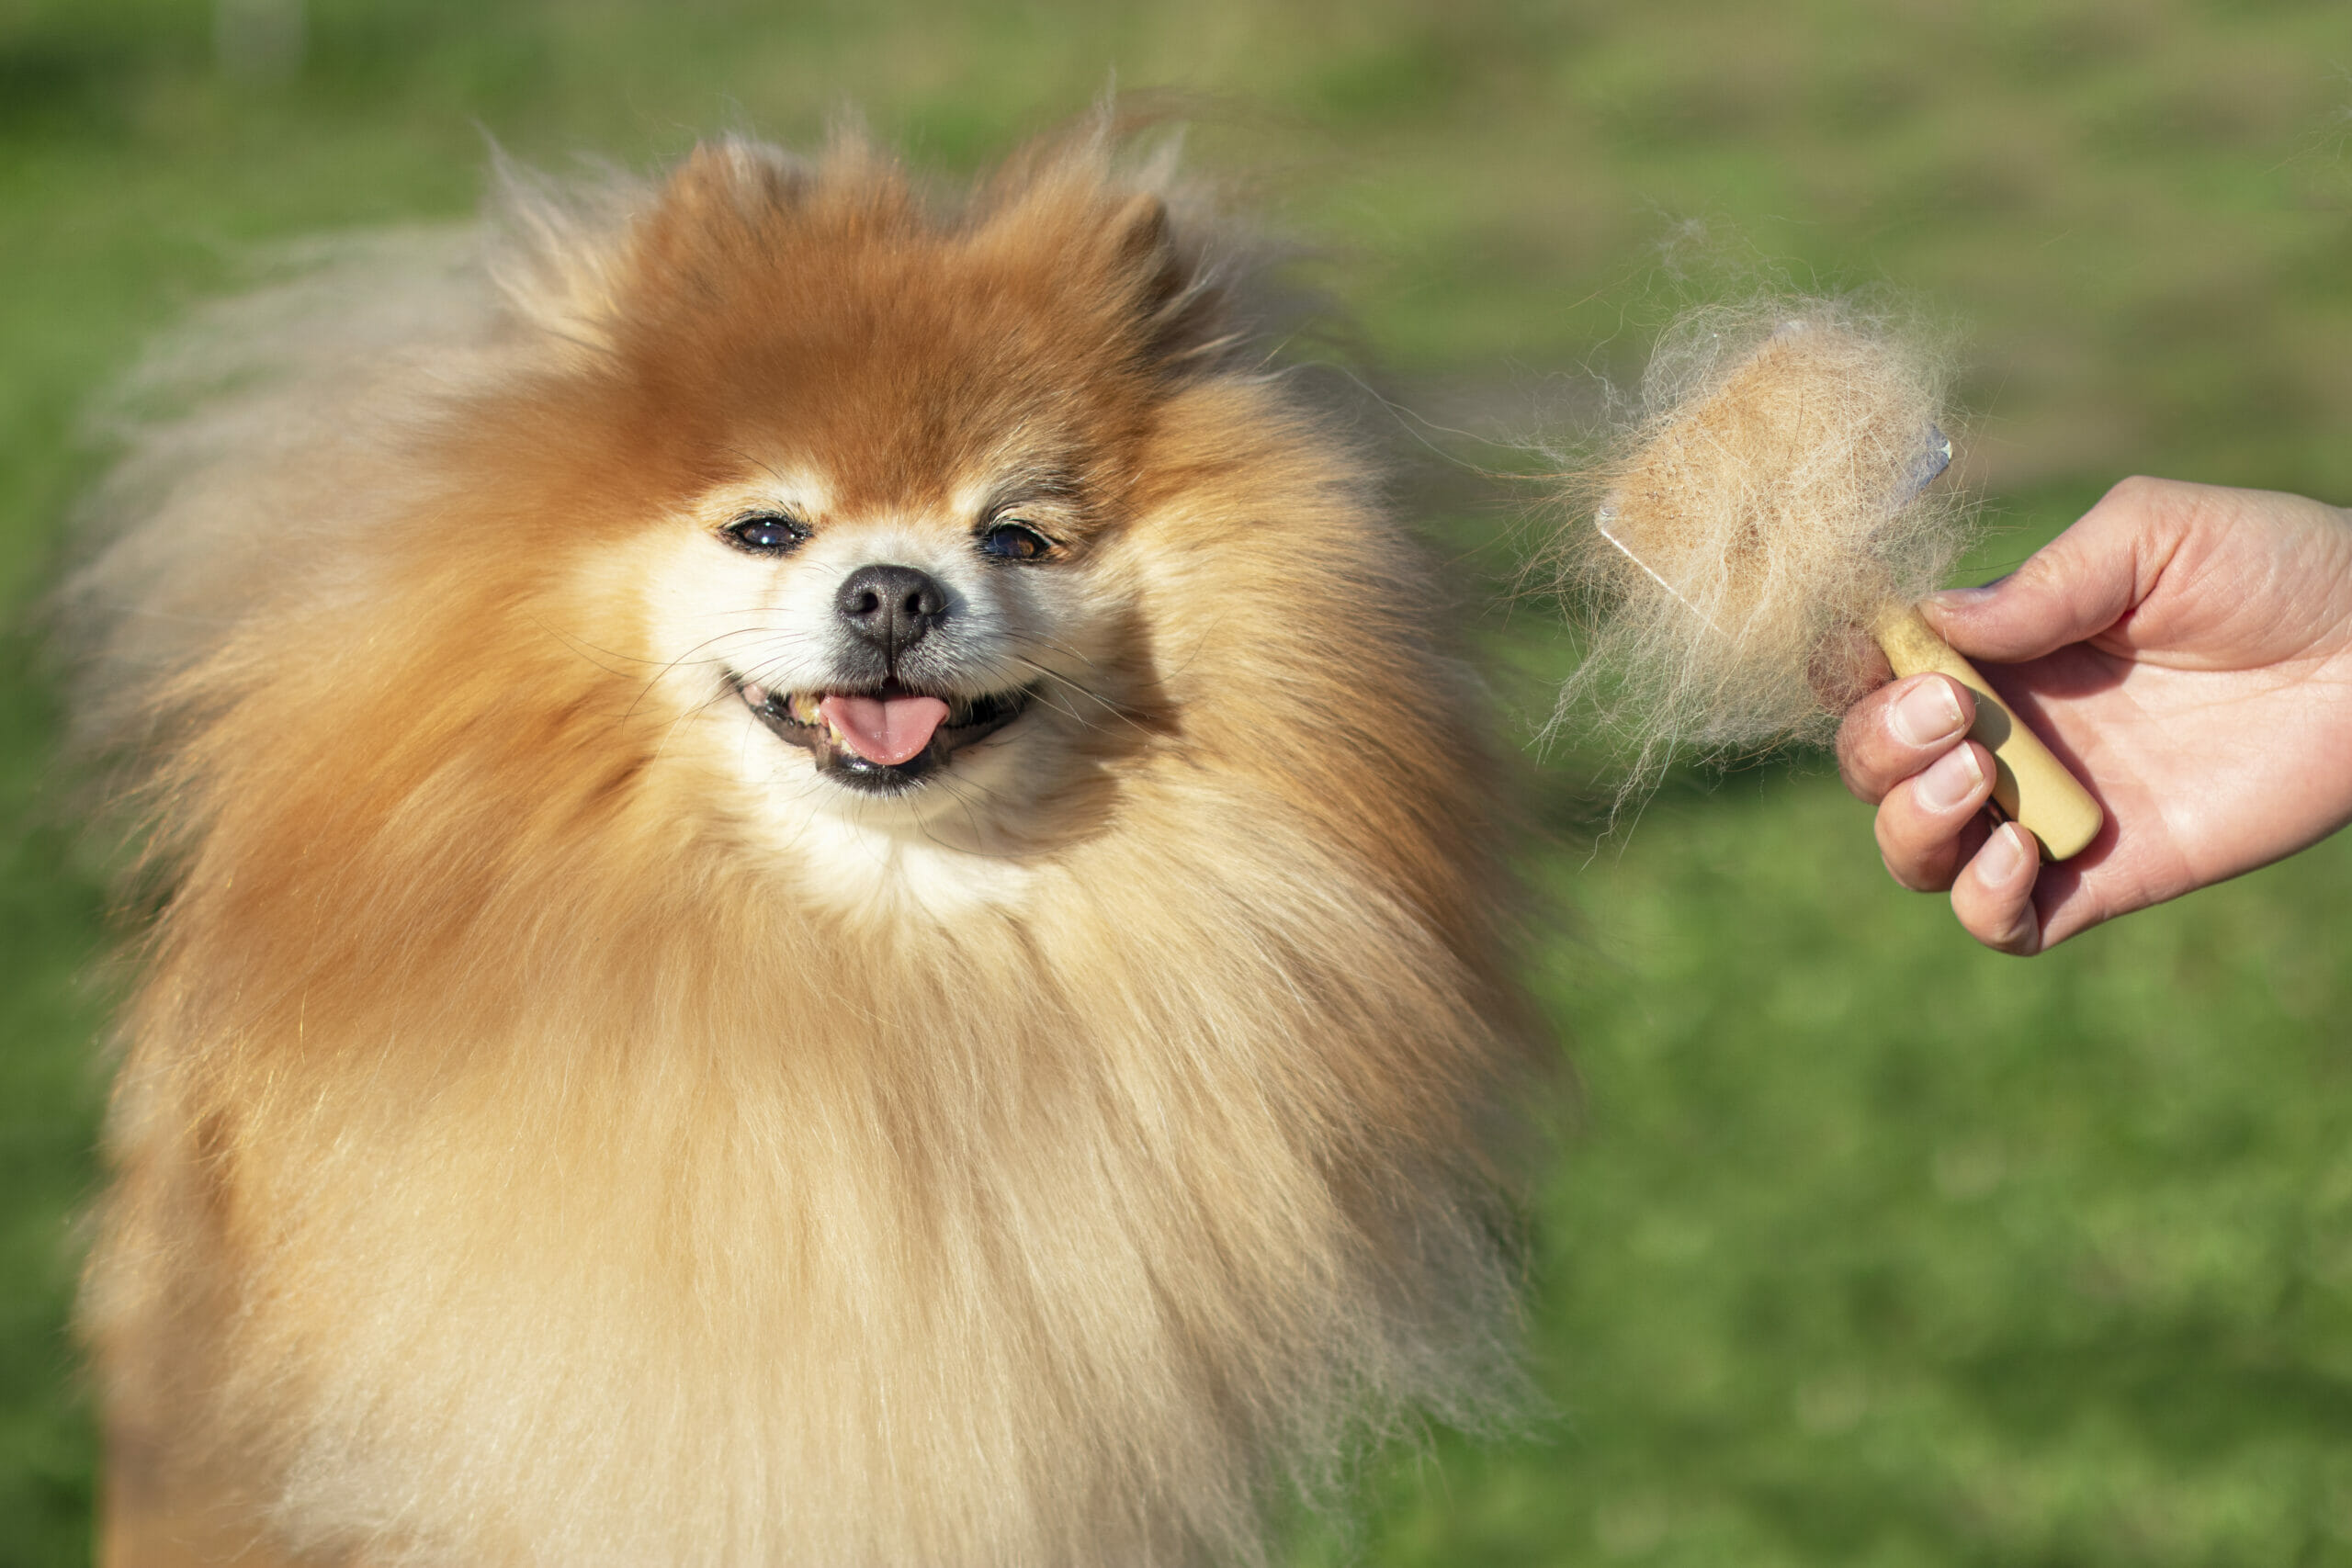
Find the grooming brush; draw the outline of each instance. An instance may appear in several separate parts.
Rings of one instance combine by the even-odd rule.
[[[1851,683],[1839,634],[1856,626],[1874,636],[1898,677],[1935,670],[1966,686],[1977,705],[1970,734],[1995,755],[1995,806],[2034,833],[2047,860],[2065,860],[2088,845],[2103,820],[2099,806],[1980,675],[1917,614],[1916,600],[1938,585],[1967,537],[1967,508],[1928,488],[1950,463],[1951,445],[1939,429],[1943,379],[1935,360],[1902,338],[1838,302],[1804,302],[1759,312],[1702,312],[1662,338],[1645,388],[1645,415],[1599,479],[1604,491],[1586,540],[1570,544],[1569,570],[1611,607],[1593,633],[1592,660],[1618,682],[1614,717],[1631,720],[1646,767],[1667,748],[1692,744],[1719,752],[1820,737],[1837,721],[1817,689]]]

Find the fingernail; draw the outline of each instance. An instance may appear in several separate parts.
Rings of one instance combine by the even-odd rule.
[[[2022,830],[2014,823],[2007,823],[1999,828],[1988,840],[1979,854],[1980,874],[1984,881],[1994,884],[2004,883],[2013,878],[2026,863],[2030,852],[2026,845]]]
[[[1916,800],[1924,810],[1939,813],[1950,811],[1969,796],[1983,780],[1972,746],[1962,745],[1943,755],[1919,775],[1916,788]]]
[[[1892,714],[1892,724],[1898,737],[1912,746],[1925,746],[1948,738],[1959,730],[1963,716],[1950,684],[1940,677],[1928,676],[1897,700]]]
[[[1928,596],[1928,600],[1939,608],[1965,611],[1988,602],[1997,595],[2000,579],[1992,583],[1977,587],[1939,591]]]

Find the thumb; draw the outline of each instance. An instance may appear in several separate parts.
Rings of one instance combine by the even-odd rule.
[[[1931,593],[1920,605],[1925,617],[1962,653],[1997,662],[2017,662],[2039,658],[2062,647],[2091,638],[2121,620],[2143,597],[2143,547],[2147,542],[2146,512],[2124,493],[2137,481],[2126,481],[2011,575],[1982,587]]]

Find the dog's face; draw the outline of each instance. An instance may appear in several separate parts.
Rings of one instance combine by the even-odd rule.
[[[604,324],[605,430],[632,473],[661,483],[601,571],[603,602],[629,601],[669,731],[662,749],[724,775],[764,833],[800,863],[958,850],[1002,866],[1081,826],[1101,795],[1105,767],[1161,726],[1151,632],[1139,610],[1137,556],[1183,486],[1151,457],[1154,425],[1200,324],[1159,201],[1046,192],[948,229],[887,200],[846,209],[771,165],[711,159],[690,168],[640,230],[625,293]]]
[[[704,492],[664,531],[645,579],[650,641],[680,719],[714,741],[763,818],[791,838],[831,824],[845,831],[918,831],[930,841],[985,852],[1039,837],[1029,815],[1048,809],[1084,763],[1119,742],[1098,732],[1134,721],[1131,675],[1141,651],[1115,567],[1115,534],[1089,516],[1082,480],[1049,461],[1011,450],[927,483],[856,498],[813,452]]]

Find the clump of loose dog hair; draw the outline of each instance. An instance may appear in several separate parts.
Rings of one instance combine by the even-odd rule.
[[[1971,536],[1973,513],[1962,496],[1928,485],[1948,459],[1948,354],[1936,334],[1891,309],[1855,299],[1781,297],[1690,309],[1657,339],[1643,384],[1594,460],[1566,476],[1559,501],[1569,518],[1549,558],[1586,642],[1582,664],[1565,684],[1550,727],[1556,733],[1577,709],[1630,760],[1625,795],[1646,788],[1678,753],[1722,762],[1825,739],[1868,671],[1868,628],[1889,605],[1906,604],[1938,586]]]

